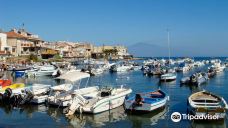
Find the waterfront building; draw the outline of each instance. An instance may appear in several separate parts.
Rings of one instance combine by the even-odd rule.
[[[129,54],[126,47],[125,46],[117,45],[112,46],[110,45],[105,45],[101,46],[94,46],[92,53],[92,58],[99,58],[108,57],[110,59],[121,59],[132,58],[132,55]]]
[[[91,58],[92,48],[93,50],[93,45],[90,43],[86,43],[82,42],[84,43],[78,43],[74,46],[73,50],[75,54],[75,57],[78,58]]]
[[[11,47],[7,45],[7,35],[4,33],[0,31],[0,58],[1,60],[5,60],[5,58],[10,56],[11,51]]]
[[[20,56],[34,54],[39,54],[40,47],[41,47],[44,41],[41,40],[38,35],[35,35],[25,31],[25,29],[21,29],[17,30],[18,29],[12,29],[11,31],[7,32],[6,31],[7,37],[7,45],[11,47],[12,48],[11,53],[12,55],[16,56]]]

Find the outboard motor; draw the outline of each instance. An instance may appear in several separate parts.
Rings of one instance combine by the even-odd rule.
[[[5,90],[5,94],[4,92],[2,99],[3,99],[3,103],[4,102],[8,101],[9,103],[11,96],[12,98],[12,89],[8,88]]]
[[[33,95],[32,92],[26,90],[26,94],[23,98],[22,96],[22,100],[18,103],[21,105],[26,103],[32,100],[33,99]]]
[[[143,104],[142,103],[143,100],[140,94],[136,94],[135,98],[135,102],[138,106]]]
[[[194,83],[197,81],[197,77],[196,74],[193,74],[190,78],[191,82]]]

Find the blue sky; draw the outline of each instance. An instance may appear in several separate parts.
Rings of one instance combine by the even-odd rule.
[[[50,41],[62,40],[75,41],[85,41],[92,42],[99,45],[103,44],[122,44],[128,46],[140,42],[145,42],[161,46],[167,46],[167,35],[166,31],[167,26],[171,32],[171,46],[174,48],[180,48],[189,50],[193,55],[202,53],[205,56],[213,55],[218,56],[224,56],[228,55],[228,0],[57,0],[22,0],[18,1],[12,0],[0,0],[0,28],[7,31],[14,27],[19,28],[24,23],[27,30],[39,35],[42,39]]]

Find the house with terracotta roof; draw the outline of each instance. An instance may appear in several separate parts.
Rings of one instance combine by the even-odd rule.
[[[38,36],[25,31],[24,29],[18,29],[20,30],[14,29],[10,30],[12,31],[6,32],[7,38],[7,45],[11,47],[12,48],[11,53],[12,55],[16,56],[20,56],[34,54],[38,55],[40,54],[39,51],[44,41],[41,40]]]
[[[93,45],[90,43],[78,43],[74,46],[73,50],[75,54],[75,57],[78,58],[91,58],[91,54],[93,49]]]

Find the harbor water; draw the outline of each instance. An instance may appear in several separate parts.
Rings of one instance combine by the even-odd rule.
[[[182,114],[187,114],[187,98],[193,93],[200,90],[207,90],[212,92],[220,96],[224,97],[224,99],[228,101],[228,71],[227,69],[223,72],[208,80],[208,82],[198,87],[194,86],[181,85],[179,84],[180,80],[183,76],[187,76],[191,74],[196,71],[204,70],[205,67],[201,68],[196,68],[186,73],[177,73],[177,79],[172,82],[159,82],[159,78],[155,76],[144,76],[141,70],[125,72],[123,73],[111,73],[108,71],[100,75],[90,77],[89,81],[87,86],[114,86],[112,87],[123,85],[128,87],[133,90],[132,95],[138,92],[148,91],[151,90],[155,90],[159,88],[165,91],[169,95],[170,99],[168,104],[165,109],[158,110],[149,114],[139,115],[134,115],[125,113],[123,106],[119,107],[115,109],[94,115],[90,114],[80,114],[76,113],[70,117],[66,117],[63,113],[63,109],[49,106],[44,104],[42,105],[25,105],[19,108],[14,108],[10,106],[4,106],[4,105],[0,107],[0,128],[11,127],[22,128],[26,128],[30,127],[34,128],[39,127],[51,127],[49,128],[58,127],[75,127],[79,128],[83,127],[87,128],[94,127],[103,127],[114,128],[123,127],[128,128],[132,127],[136,128],[145,127],[168,128],[176,128],[180,127],[181,128],[185,127],[190,128],[200,128],[219,127],[224,128],[228,123],[227,119],[220,121],[213,122],[182,120],[177,123],[173,122],[170,117],[173,112],[178,112]],[[11,78],[16,82],[20,82],[24,83],[29,86],[34,83],[48,84],[55,85],[66,82],[64,81],[59,81],[50,77],[25,78]],[[83,80],[80,85],[80,87],[83,87],[87,81]],[[77,86],[78,86],[78,83],[73,83]]]

